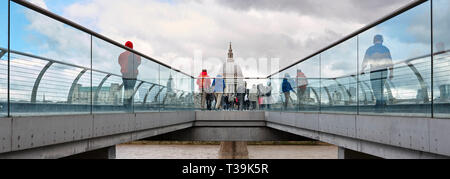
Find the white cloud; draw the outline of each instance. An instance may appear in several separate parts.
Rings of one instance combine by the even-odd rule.
[[[30,2],[44,9],[48,10],[48,8],[45,2],[43,1],[45,0],[27,0]]]
[[[130,40],[135,43],[135,49],[178,69],[188,72],[195,76],[203,68],[216,68],[218,63],[225,60],[228,46],[228,42],[232,41],[236,58],[240,56],[241,63],[246,64],[248,74],[255,76],[265,76],[270,72],[257,73],[256,66],[251,66],[252,59],[269,58],[281,59],[277,67],[271,67],[275,70],[288,65],[337,40],[341,37],[365,25],[361,22],[370,22],[374,17],[378,18],[398,7],[409,0],[400,0],[388,3],[358,2],[350,0],[339,2],[339,6],[334,7],[335,3],[316,2],[310,1],[285,1],[279,2],[275,9],[270,7],[267,0],[254,8],[240,7],[239,3],[248,4],[253,1],[233,1],[231,5],[219,0],[209,1],[192,1],[180,0],[171,2],[140,0],[91,0],[74,3],[65,9],[63,15],[67,18],[93,29],[106,36],[119,42],[124,42]],[[203,59],[202,67],[192,62],[196,51],[201,51]],[[105,64],[105,68],[112,68],[108,71],[118,71],[114,64]],[[368,9],[372,10],[369,14],[355,17],[355,13],[361,14]],[[313,5],[314,9],[308,12],[307,5]],[[43,3],[43,0],[34,0],[38,3]],[[217,59],[210,61],[206,59]]]
[[[349,23],[339,20],[331,20],[288,12],[250,10],[250,11],[233,10],[213,1],[179,1],[173,4],[142,0],[117,1],[105,0],[92,0],[92,1],[74,4],[66,9],[65,14],[68,18],[91,25],[101,33],[120,42],[131,40],[135,42],[135,48],[140,51],[177,68],[193,69],[180,66],[193,62],[187,59],[193,59],[195,50],[202,51],[204,59],[211,58],[218,58],[225,60],[229,41],[233,42],[235,55],[244,59],[272,58],[281,58],[280,66],[286,66],[316,50],[336,40],[341,36],[364,25],[357,23]],[[217,64],[205,61],[204,66],[213,66]]]
[[[15,49],[27,52],[29,48],[39,49],[40,54],[33,54],[40,56],[53,59],[54,60],[66,62],[73,64],[87,67],[90,63],[90,36],[83,32],[57,21],[31,10],[23,8],[24,16],[31,22],[26,27],[26,29],[20,29],[18,30],[25,34],[32,32],[39,32],[38,40],[34,39],[38,36],[27,35],[23,37],[27,40],[27,46],[20,46],[16,47],[25,49]],[[43,0],[35,0],[31,1],[38,5],[47,9],[47,6]],[[33,47],[26,47],[31,46]]]

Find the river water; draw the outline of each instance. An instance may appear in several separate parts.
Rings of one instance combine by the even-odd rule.
[[[116,158],[119,159],[217,159],[218,157],[219,145],[165,145],[143,144],[125,144],[116,146]],[[324,145],[248,145],[249,159],[337,159],[338,149],[336,146]]]

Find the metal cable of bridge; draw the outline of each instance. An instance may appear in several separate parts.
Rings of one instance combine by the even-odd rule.
[[[423,77],[414,65],[409,61],[405,62],[408,66],[413,72],[416,76],[418,80],[421,87],[421,90],[423,99],[422,99],[424,103],[427,103],[431,101],[429,101],[428,90],[428,86],[425,81]]]
[[[334,80],[339,87],[341,88],[342,92],[347,94],[348,96],[348,101],[345,101],[345,102],[347,106],[349,102],[350,103],[352,100],[351,101],[352,96],[350,91],[336,79],[334,79]]]
[[[372,101],[375,101],[376,100],[375,97],[373,90],[370,89],[372,89],[370,85],[369,87],[369,84],[365,81],[361,81],[367,88],[368,89],[370,93],[372,98],[371,97]]]
[[[184,91],[183,91],[179,98],[182,98],[186,92]]]
[[[333,106],[334,104],[334,100],[333,100],[329,91],[328,87],[322,87],[326,90],[325,91],[327,94],[329,101],[330,104],[328,105]]]
[[[387,79],[385,85],[386,91],[388,95],[389,99],[393,99],[394,98],[392,90],[393,88],[391,86],[391,82],[392,84],[391,80]],[[369,92],[370,92],[372,99],[372,101],[375,101],[375,97],[374,93],[372,89],[367,83],[366,81],[360,81],[360,83],[362,83],[367,87]],[[360,85],[360,88],[361,86],[363,92],[366,97],[365,101],[367,101],[368,100],[365,91],[364,93],[365,89],[364,90],[363,85]],[[366,102],[365,104],[367,104]]]
[[[162,85],[159,91],[155,96],[154,98],[154,102],[158,102],[158,98],[160,94],[163,90],[165,87],[163,86]]]
[[[357,82],[357,84],[360,88],[364,95],[364,104],[366,105],[368,104],[368,100],[366,92],[365,92],[366,90],[363,85],[360,84],[362,83]],[[355,75],[351,75],[351,77],[352,77],[356,80],[354,81],[358,81],[357,77]],[[358,102],[359,104],[359,101]]]
[[[87,69],[85,69],[81,71],[76,78],[72,83],[71,88],[70,88],[68,97],[67,102],[68,104],[72,104],[74,90],[76,86],[81,78],[87,71]]]
[[[94,104],[98,104],[98,97],[102,87],[103,87],[104,83],[108,80],[109,77],[111,77],[111,74],[107,74],[102,80],[96,90],[94,94],[94,99],[93,97]],[[121,87],[118,88],[121,89]]]
[[[317,100],[317,102],[320,106],[321,100],[316,90],[312,87],[310,89],[312,90]]]
[[[135,95],[137,92],[141,87],[144,83],[144,81],[141,81],[133,92],[131,96],[135,96]]]
[[[46,66],[42,69],[35,82],[33,88],[31,96],[31,103],[36,103],[37,92],[41,81],[43,77],[46,72],[46,71],[55,63],[51,61],[49,62],[48,62]]]
[[[169,92],[166,92],[163,99],[162,104],[163,105],[165,105],[168,98]]]
[[[149,88],[149,91],[148,89],[144,97],[142,105],[145,106],[146,103],[149,95],[152,89],[156,86],[158,85],[154,84]]]
[[[0,50],[0,58],[1,58],[8,52],[6,50]]]

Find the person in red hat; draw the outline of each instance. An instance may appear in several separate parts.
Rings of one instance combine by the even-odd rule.
[[[141,57],[130,52],[130,51],[126,51],[121,54],[120,55],[118,61],[121,67],[122,78],[125,91],[124,105],[125,109],[130,110],[132,110],[133,97],[134,89],[136,83],[137,77],[139,73],[138,68],[141,63]],[[125,45],[127,47],[131,49],[133,49],[133,43],[129,41],[127,41]]]
[[[197,84],[199,87],[200,92],[202,96],[201,101],[201,107],[202,109],[206,109],[205,105],[206,105],[207,94],[208,94],[210,86],[211,86],[211,80],[209,76],[208,75],[207,70],[202,70],[201,74],[200,74],[198,79],[197,80]]]

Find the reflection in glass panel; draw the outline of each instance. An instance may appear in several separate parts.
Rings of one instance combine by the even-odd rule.
[[[194,78],[187,75],[186,78],[186,80],[189,84],[189,89],[188,94],[185,95],[185,98],[188,103],[189,101],[190,107],[190,108],[194,110],[195,108],[194,93],[195,93],[194,84],[195,79]]]
[[[144,82],[142,86],[140,87],[135,96],[134,102],[134,106],[135,112],[158,111],[159,111],[159,102],[155,101],[156,95],[158,92],[160,88],[159,84]]]
[[[193,78],[190,77],[190,92],[188,96],[185,97],[188,98],[190,100],[191,104],[191,108],[196,109],[195,102],[195,96],[194,98],[195,92],[195,78],[191,77]]]
[[[159,102],[156,98],[160,88],[159,81],[159,64],[145,58],[142,58],[141,64],[139,67],[139,73],[138,78],[139,82],[136,85],[136,92],[134,95],[134,108],[135,112],[155,111],[159,111]]]
[[[90,70],[84,71],[86,70],[82,70],[77,76],[75,81],[73,84],[69,93],[69,98],[68,103],[70,104],[79,105],[83,105],[88,106],[88,110],[87,111],[91,112],[91,101],[92,97],[91,86],[91,78],[92,72]],[[95,79],[92,81],[95,82]]]
[[[292,67],[280,73],[281,77],[276,83],[280,85],[276,87],[273,87],[279,90],[279,100],[276,101],[282,102],[281,103],[281,109],[284,111],[297,111],[298,105],[298,99],[296,95],[297,94],[296,81],[296,67]]]
[[[283,79],[281,75],[283,74],[279,73],[278,73],[265,82],[258,84],[257,89],[258,89],[259,95],[260,110],[275,111],[279,111],[283,110],[283,100],[284,96],[282,93],[282,83]]]
[[[296,72],[295,79],[295,84],[294,86],[297,93],[295,95],[297,99],[298,103],[297,110],[303,112],[320,112],[320,103],[321,99],[320,98],[321,88],[320,81],[321,83],[320,76],[320,55],[316,56],[311,58],[295,66]]]
[[[160,103],[161,109],[162,110],[170,110],[172,106],[171,106],[168,104],[167,103],[168,98],[167,97],[167,92],[171,93],[173,89],[171,85],[174,83],[172,83],[173,81],[172,70],[164,66],[160,66],[160,79],[159,83],[161,87],[160,88],[157,94],[159,103]],[[170,89],[167,88],[169,87]]]
[[[80,79],[91,74],[87,69],[90,68],[90,35],[31,10],[12,2],[11,3],[11,112],[12,116],[31,115],[40,115],[57,114],[90,113],[90,102],[79,102],[74,101],[74,97],[78,84],[86,84],[89,88],[90,80],[86,81]]]
[[[434,82],[434,117],[446,118],[450,117],[450,96],[449,98],[450,90],[450,33],[449,35],[450,28],[450,24],[449,20],[450,16],[450,2],[447,0],[433,0],[433,19],[434,49],[434,60],[433,67],[434,72],[433,76]]]
[[[358,36],[359,42],[359,60],[361,72],[365,72],[359,76],[361,93],[359,93],[360,109],[361,114],[379,114],[424,116],[431,117],[431,84],[430,35],[430,2],[426,2],[363,33]]]
[[[90,67],[90,35],[72,27],[60,22],[27,8],[13,2],[11,2],[11,50],[22,52],[24,52],[46,58],[52,59],[67,63],[84,67]]]
[[[257,87],[260,93],[260,109],[263,110],[278,111],[282,111],[283,109],[283,96],[281,90],[282,79],[273,77],[268,82],[264,83],[261,84]],[[268,98],[266,91],[269,83],[272,85],[271,98]],[[271,109],[267,108],[266,104],[269,100],[266,99],[271,99],[271,104],[270,108]]]
[[[124,104],[125,98],[124,84],[122,78],[117,75],[112,75],[104,73],[105,72],[94,71],[92,75],[93,83],[92,89],[93,111],[95,113],[123,112],[125,112],[125,108]]]
[[[79,90],[83,86],[87,86],[90,90],[90,71],[84,68],[58,63],[58,61],[49,61],[42,58],[35,57],[31,57],[25,54],[21,54],[11,53],[11,89],[12,113],[17,116],[22,115],[64,114],[81,113],[90,113],[90,101],[81,100]]]
[[[276,90],[268,91],[271,89],[266,85],[269,80],[263,79],[245,79],[245,83],[247,84],[247,89],[248,101],[243,105],[245,105],[244,109],[249,110],[272,110],[275,108],[279,108],[280,105],[275,104],[275,102],[270,103],[268,102],[275,101],[276,100],[267,101],[271,98],[267,95],[272,93]],[[275,96],[276,94],[272,95]],[[276,97],[271,97],[274,98]]]
[[[354,37],[326,51],[321,54],[321,86],[325,92],[326,96],[322,94],[321,105],[321,112],[327,112],[353,114],[357,113],[357,80],[355,77],[357,73],[357,39]]]
[[[192,90],[192,79],[189,77],[179,72],[170,69],[169,71],[170,73],[168,79],[162,79],[162,81],[165,81],[164,88],[162,91],[163,95],[162,98],[162,102],[165,111],[186,110],[191,110],[194,108],[194,104]],[[208,96],[209,98],[204,100],[208,100],[208,105],[209,103],[211,109],[214,96],[211,90]],[[167,74],[166,69],[163,69],[162,74]]]
[[[180,96],[184,95],[183,92],[183,88],[181,85],[180,81],[181,75],[177,72],[170,70],[170,73],[167,80],[162,80],[167,82],[164,86],[166,87],[166,88],[164,96],[162,97],[163,101],[162,103],[164,106],[164,110],[167,111],[181,110],[183,107],[182,101],[179,100]]]
[[[7,52],[8,44],[8,30],[7,26],[8,22],[8,1],[1,1],[0,4],[0,59],[0,116],[6,116],[8,112],[7,95],[7,90],[8,86],[7,81],[7,75],[8,71],[7,67],[8,63],[8,56]]]
[[[209,71],[206,69],[199,69],[201,70],[197,73],[198,72],[194,72],[195,79],[194,84],[194,105],[196,109],[206,109],[206,92],[203,87],[204,86],[205,87],[210,86],[208,85],[212,83],[212,79],[210,75],[210,71]],[[223,72],[218,71],[220,72],[217,73],[223,75]],[[226,81],[222,81],[224,85]],[[223,90],[221,91],[223,95]]]
[[[178,110],[193,110],[194,106],[193,107],[192,89],[191,84],[193,79],[188,76],[181,73],[177,73],[177,77],[174,78],[174,85],[176,88],[175,92],[176,92],[174,99],[176,101],[172,102],[175,103],[179,104]]]
[[[139,69],[142,61],[141,57],[121,48],[97,38],[93,37],[93,43],[92,52],[93,56],[92,63],[92,67],[95,73],[93,75],[93,79],[96,78],[96,83],[93,83],[92,89],[93,93],[93,112],[133,112],[133,99],[136,87],[140,86],[140,81],[136,80],[140,75]]]

